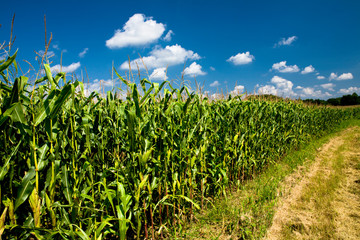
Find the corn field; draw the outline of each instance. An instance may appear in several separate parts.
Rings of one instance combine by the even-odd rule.
[[[167,82],[153,83],[144,78],[138,85],[119,77],[127,86],[128,92],[126,101],[109,91],[104,98],[95,92],[86,97],[83,83],[79,81],[67,81],[64,73],[51,74],[49,65],[44,64],[44,76],[36,80],[35,84],[29,84],[25,76],[11,76],[16,69],[15,55],[0,61],[1,84],[0,89],[0,216],[0,235],[4,239],[26,239],[30,237],[40,239],[159,239],[167,236],[171,230],[191,219],[196,211],[208,205],[214,198],[225,195],[230,188],[240,186],[244,181],[279,159],[287,152],[314,138],[322,135],[344,120],[360,116],[360,110],[355,108],[339,109],[313,107],[290,101],[262,101],[258,100],[244,101],[237,97],[224,100],[210,101],[199,94],[189,91],[187,87],[174,88]]]

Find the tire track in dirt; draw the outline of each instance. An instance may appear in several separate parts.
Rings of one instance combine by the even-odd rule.
[[[353,127],[343,131],[337,136],[333,138],[319,150],[314,162],[306,172],[303,167],[293,174],[284,179],[282,195],[279,204],[273,219],[273,223],[266,235],[265,239],[360,239],[360,127]]]

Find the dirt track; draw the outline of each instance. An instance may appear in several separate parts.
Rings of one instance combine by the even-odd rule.
[[[282,196],[275,214],[272,225],[268,231],[265,239],[360,239],[360,127],[352,127],[342,132],[337,136],[332,139],[320,149],[314,162],[309,169],[300,168],[297,172],[287,177],[282,187]]]

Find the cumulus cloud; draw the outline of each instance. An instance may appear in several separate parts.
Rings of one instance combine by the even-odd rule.
[[[346,89],[341,89],[337,92],[343,94],[351,94],[355,92],[355,93],[359,93],[360,95],[360,88],[356,87],[350,87]]]
[[[218,93],[215,93],[211,95],[210,98],[214,100],[222,99],[225,97],[223,95]]]
[[[203,71],[202,70],[202,66],[198,64],[195,62],[193,62],[189,67],[185,68],[184,73],[184,75],[196,76],[200,75],[204,75],[207,73]]]
[[[282,38],[279,42],[274,45],[274,47],[285,45],[291,45],[296,39],[297,41],[297,36],[293,36],[286,38]]]
[[[322,98],[331,97],[332,95],[328,92],[323,92],[320,90],[315,90],[315,88],[309,87],[304,87],[298,86],[294,89],[298,89],[301,91],[299,91],[295,94],[303,98]],[[330,90],[329,88],[326,90]],[[326,88],[326,85],[325,87],[322,88]],[[324,83],[323,85],[325,85]]]
[[[138,65],[142,69],[144,68],[143,61],[148,69],[151,69],[176,65],[183,63],[187,60],[197,60],[201,58],[198,54],[193,52],[194,51],[184,49],[180,45],[176,44],[177,45],[167,46],[165,48],[157,47],[151,51],[149,56],[143,57],[142,60],[139,58],[132,61],[130,63],[132,69],[136,69]],[[120,67],[122,69],[129,69],[129,64],[126,60]]]
[[[287,61],[281,61],[281,62],[273,64],[272,69],[273,70],[275,70],[282,73],[291,73],[298,72],[300,71],[297,65],[292,65],[288,66],[286,65]]]
[[[274,76],[271,80],[271,83],[274,85],[268,85],[262,86],[258,89],[258,93],[261,94],[270,94],[280,96],[288,97],[295,96],[295,94],[293,91],[293,83],[290,81],[286,79],[282,78],[278,76]]]
[[[146,17],[145,15],[141,14],[134,14],[125,24],[122,29],[116,30],[113,37],[106,41],[106,46],[111,49],[120,48],[131,46],[140,46],[155,42],[161,37],[165,30],[165,25],[161,23],[158,23],[150,17]]]
[[[211,87],[216,87],[220,86],[220,85],[219,81],[215,81],[211,83],[210,86]]]
[[[320,85],[321,87],[330,91],[335,91],[334,88],[336,85],[332,83],[326,83],[328,84],[324,84]]]
[[[301,74],[306,74],[311,73],[315,71],[315,69],[312,65],[308,65],[310,66],[305,67],[303,71],[301,71]]]
[[[167,76],[166,75],[166,68],[164,67],[160,68],[158,68],[154,69],[151,75],[150,76],[150,80],[166,80]]]
[[[326,78],[323,76],[317,76],[317,79],[321,80]]]
[[[211,66],[210,66],[210,70],[213,71],[217,70],[213,67]]]
[[[76,71],[76,70],[81,67],[80,62],[75,62],[77,63],[73,63],[67,66],[62,66],[61,68],[60,64],[54,66],[50,68],[51,72],[54,73],[62,72],[69,73]]]
[[[106,80],[102,79],[96,79],[89,83],[84,83],[84,94],[88,97],[91,93],[96,91],[97,92],[101,94],[103,90],[105,92],[106,92],[112,89],[114,83],[113,82],[111,79]]]
[[[236,86],[235,86],[233,91],[231,91],[231,95],[239,95],[244,92],[245,87],[242,85],[238,85]]]
[[[330,97],[333,95],[328,92],[323,92],[320,90],[315,90],[315,88],[309,87],[304,87],[298,86],[295,88],[300,90],[297,95],[303,98],[321,98]]]
[[[339,76],[335,73],[331,73],[329,79],[330,80],[337,80],[341,81],[342,80],[349,80],[353,79],[353,77],[352,73],[344,73]]]
[[[251,55],[249,51],[248,52],[242,53],[238,53],[237,55],[233,56],[231,56],[228,60],[227,58],[227,62],[230,62],[234,64],[235,65],[242,65],[251,63],[255,58],[253,55]]]
[[[171,41],[172,37],[173,34],[174,36],[174,32],[171,30],[169,30],[163,39],[165,41]]]
[[[85,56],[89,49],[88,48],[84,48],[84,50],[83,51],[79,53],[79,57],[81,57],[81,58]]]

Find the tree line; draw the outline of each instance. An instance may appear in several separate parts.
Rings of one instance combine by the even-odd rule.
[[[335,98],[331,98],[327,100],[315,99],[308,99],[302,100],[306,103],[321,105],[343,106],[355,105],[359,105],[360,103],[360,96],[358,96],[358,94],[354,92],[353,94],[344,95],[341,97]]]

